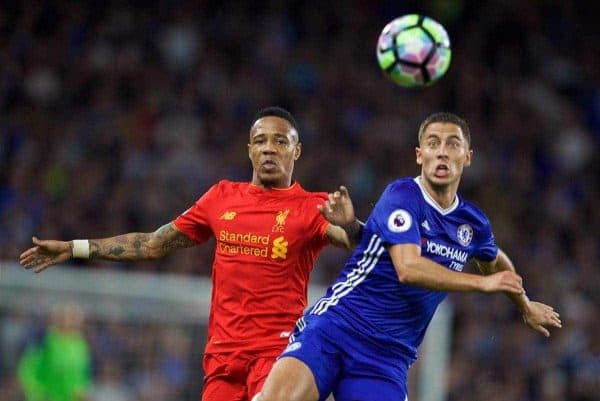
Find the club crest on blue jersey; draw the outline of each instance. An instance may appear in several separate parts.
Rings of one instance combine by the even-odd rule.
[[[412,222],[412,218],[410,214],[405,210],[401,209],[397,209],[391,213],[388,219],[387,225],[389,230],[396,233],[406,232],[411,226]]]
[[[471,226],[467,224],[463,224],[458,227],[457,232],[457,238],[461,245],[466,246],[467,246],[471,243],[473,236],[473,230]]]

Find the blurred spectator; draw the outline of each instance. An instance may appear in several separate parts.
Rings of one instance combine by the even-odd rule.
[[[51,317],[51,322],[47,333],[40,344],[36,344],[28,346],[19,362],[18,373],[20,383],[27,401],[83,401],[91,384],[91,362],[89,346],[82,333],[84,315],[82,309],[74,304],[64,304],[56,307]]]
[[[120,361],[110,357],[108,359],[102,360],[95,378],[93,387],[89,393],[87,400],[92,401],[129,401],[133,400],[131,393],[125,383],[123,383],[123,375]]]

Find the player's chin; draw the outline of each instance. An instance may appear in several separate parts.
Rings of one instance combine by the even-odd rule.
[[[284,180],[283,174],[280,172],[261,172],[257,175],[261,183],[266,186],[279,186]]]
[[[436,175],[434,174],[429,177],[429,180],[433,186],[438,187],[445,187],[453,183],[454,181],[454,177],[450,175],[446,175],[444,176]]]
[[[429,180],[434,183],[439,184],[444,184],[448,183],[452,181],[452,175],[449,173],[444,173],[434,172],[428,176]]]

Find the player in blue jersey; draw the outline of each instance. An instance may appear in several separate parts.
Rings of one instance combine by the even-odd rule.
[[[546,336],[550,335],[548,328],[561,328],[560,316],[549,305],[529,300],[525,293],[521,279],[507,255],[496,246],[490,223],[483,212],[457,193],[463,169],[471,164],[470,132],[465,121],[451,113],[436,113],[425,119],[419,130],[416,160],[422,172],[417,178],[398,179],[386,188],[367,221],[360,244],[337,280],[298,322],[290,343],[273,368],[260,394],[255,397],[255,401],[324,401],[331,392],[337,401],[403,401],[408,399],[406,381],[409,366],[415,361],[417,349],[438,305],[450,291],[504,292],[519,310],[528,326]],[[321,211],[328,218],[338,213],[336,199],[348,195],[343,191],[328,199]],[[484,275],[462,273],[465,263],[473,257]]]

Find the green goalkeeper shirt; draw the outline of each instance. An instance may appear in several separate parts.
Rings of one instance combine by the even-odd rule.
[[[89,389],[91,382],[91,360],[88,345],[84,337],[78,333],[65,333],[50,329],[40,346],[28,348],[20,361],[18,375],[27,401],[78,401],[83,399],[83,395]]]

